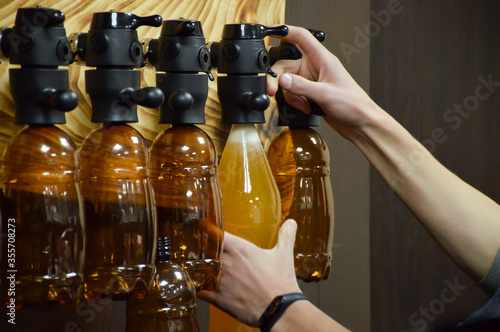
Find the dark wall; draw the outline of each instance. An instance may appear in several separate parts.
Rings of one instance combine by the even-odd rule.
[[[353,144],[338,135],[324,121],[320,128],[315,128],[326,141],[330,149],[331,161],[331,177],[335,200],[335,230],[332,269],[329,279],[316,284],[301,284],[301,288],[316,305],[339,322],[354,331],[368,331],[370,327],[370,289],[369,232],[369,166],[366,160]],[[331,51],[338,56],[354,78],[365,90],[369,92],[369,47],[365,48],[349,60],[342,56],[341,43],[352,41],[355,36],[354,27],[369,21],[370,0],[286,0],[286,23],[311,28],[323,30],[326,34],[326,39],[323,44]]]
[[[496,201],[500,202],[500,101],[500,40],[498,36],[500,29],[500,1],[421,1],[401,0],[391,16],[383,21],[385,26],[377,30],[376,23],[371,24],[372,31],[370,65],[371,97],[431,150],[438,160],[460,177]],[[370,176],[370,213],[371,293],[372,331],[421,331],[455,324],[483,304],[487,299],[471,280],[450,261],[376,173],[372,170]],[[487,98],[477,95],[476,88],[483,78],[488,80],[489,75],[497,84]],[[456,291],[456,298],[450,303],[443,302],[442,293],[446,288],[451,289],[450,283],[460,285]],[[393,1],[372,0],[372,12],[387,11]],[[447,137],[443,143],[431,139],[434,130],[442,130]],[[463,106],[462,116],[453,112]],[[481,95],[489,91],[480,88]],[[376,22],[375,15],[369,19]]]

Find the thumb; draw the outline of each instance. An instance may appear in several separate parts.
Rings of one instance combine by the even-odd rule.
[[[319,102],[322,96],[322,88],[321,84],[317,82],[311,81],[301,76],[289,73],[285,73],[280,76],[279,81],[279,85],[285,90],[289,92],[298,96],[302,96]]]
[[[283,250],[289,253],[289,256],[293,256],[293,253],[297,229],[297,225],[296,221],[292,219],[287,219],[282,225],[279,231],[278,237],[278,241],[276,246],[279,250]]]

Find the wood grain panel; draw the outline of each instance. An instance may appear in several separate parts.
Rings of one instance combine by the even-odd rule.
[[[68,35],[74,32],[87,32],[93,12],[112,10],[130,12],[139,15],[161,14],[164,19],[174,19],[184,17],[201,21],[207,42],[220,40],[224,24],[242,21],[270,25],[284,22],[285,0],[258,1],[254,0],[212,0],[190,1],[185,0],[167,1],[152,0],[140,1],[99,1],[95,0],[81,1],[64,0],[26,1],[17,0],[13,1],[0,0],[0,26],[9,27],[13,26],[17,8],[40,5],[61,10],[66,14],[65,26]],[[84,71],[89,68],[79,65],[73,65],[69,67],[70,73],[70,87],[78,94],[80,101],[78,108],[67,114],[67,124],[61,126],[79,146],[88,133],[98,125],[90,122],[91,106],[89,97],[85,92]],[[1,62],[0,71],[0,156],[8,139],[21,127],[13,124],[14,106],[9,93],[7,62]],[[216,81],[209,83],[209,95],[206,108],[206,124],[201,126],[214,140],[219,156],[222,152],[230,127],[221,123],[220,109],[216,88]],[[139,107],[139,123],[133,125],[148,141],[152,141],[158,133],[166,129],[168,125],[158,125],[158,110]],[[264,125],[259,125],[259,131],[265,148],[281,129],[276,127],[275,103],[273,102],[265,117],[272,120]],[[142,86],[155,86],[155,72],[152,68],[144,68],[142,72]],[[138,28],[139,38],[158,38],[161,28],[147,27]]]
[[[241,22],[258,23],[267,25],[284,23],[285,7],[285,0],[269,0],[265,1],[253,0],[145,0],[141,1],[93,0],[80,1],[68,0],[42,0],[38,1],[28,0],[0,0],[0,27],[13,27],[17,8],[40,5],[61,10],[66,14],[65,26],[67,34],[88,31],[92,13],[114,9],[118,11],[129,12],[142,16],[146,15],[159,14],[165,19],[175,19],[182,17],[201,21],[207,41],[219,41],[224,24]],[[53,308],[39,312],[21,311],[18,317],[17,331],[125,331],[125,305],[122,301],[91,304],[84,301],[76,308]],[[84,71],[89,68],[79,65],[69,66],[70,86],[79,96],[80,102],[77,109],[67,114],[67,124],[59,126],[69,134],[78,146],[93,128],[99,126],[90,122],[91,112],[91,105],[89,97],[85,92]],[[14,125],[14,105],[9,91],[8,72],[9,64],[3,61],[0,65],[0,159],[8,139],[23,126]],[[209,94],[206,106],[206,124],[201,126],[214,140],[219,156],[222,152],[230,127],[221,123],[220,106],[218,100],[215,81],[209,83]],[[147,140],[151,141],[169,125],[158,125],[158,110],[139,108],[139,122],[132,125],[140,131]],[[281,129],[276,127],[276,113],[274,100],[266,113],[267,123],[258,127],[261,138],[266,149]],[[155,86],[155,71],[148,67],[142,70],[142,86]],[[142,27],[137,30],[140,38],[157,38],[160,32],[160,28]],[[205,312],[199,313],[202,331],[206,331],[208,327],[206,305]]]
[[[467,97],[475,95],[480,76],[487,77],[491,74],[494,81],[500,81],[500,67],[498,63],[500,52],[500,42],[498,38],[500,2],[494,1],[401,1],[401,13],[391,16],[389,24],[371,39],[371,93],[376,102],[389,112],[420,141],[425,141],[426,145],[443,164],[467,182],[500,203],[500,130],[500,92],[496,91],[479,103],[477,110],[469,114],[458,127],[443,118],[445,111],[463,103]],[[456,324],[483,304],[486,298],[473,282],[450,261],[405,207],[373,171],[371,177],[371,253],[372,331],[426,331]],[[443,291],[449,287],[446,281],[467,287],[448,304],[443,301]],[[428,140],[435,129],[443,130],[447,138],[444,142],[431,145]],[[372,0],[372,13],[388,9],[389,0]]]

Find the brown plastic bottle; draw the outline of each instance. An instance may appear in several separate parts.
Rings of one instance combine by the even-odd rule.
[[[15,107],[15,124],[28,125],[15,134],[8,142],[4,152],[0,172],[2,219],[2,262],[0,275],[2,279],[2,299],[6,296],[8,315],[2,318],[3,323],[12,318],[8,327],[17,320],[10,313],[23,307],[42,308],[56,304],[74,305],[80,296],[84,251],[84,216],[81,192],[78,155],[76,147],[69,136],[54,124],[66,124],[65,113],[74,109],[78,104],[78,95],[69,89],[68,70],[57,68],[71,63],[71,54],[63,23],[65,16],[58,10],[38,6],[17,9],[14,28],[1,29],[0,55],[9,58],[11,64],[21,66],[9,69],[9,87]],[[36,24],[38,19],[43,18],[44,24]],[[20,46],[20,35],[23,40]],[[6,272],[9,278],[4,278]]]
[[[207,48],[201,22],[182,18],[163,22],[160,38],[146,42],[148,49],[148,59],[158,72],[156,76],[157,87],[161,89],[165,96],[165,100],[160,109],[159,123],[173,125],[157,136],[151,147],[152,163],[152,179],[156,200],[158,219],[158,236],[170,236],[171,244],[172,262],[186,269],[194,281],[197,290],[213,290],[217,289],[220,278],[223,229],[221,193],[217,175],[217,154],[211,138],[195,124],[205,124],[205,107],[208,94],[208,81],[211,76],[210,52]],[[164,52],[173,45],[178,47],[176,52]]]
[[[127,301],[127,319],[126,332],[199,332],[200,330],[197,318],[196,299],[196,293],[195,286],[189,275],[182,267],[170,262],[169,241],[168,236],[158,236],[158,242],[156,260],[156,272],[154,289],[150,292],[135,292]]]
[[[222,206],[219,182],[217,176],[217,156],[214,144],[209,136],[201,129],[193,125],[174,125],[158,135],[151,147],[152,163],[152,180],[156,201],[158,221],[158,236],[169,236],[171,240],[171,262],[178,264],[187,270],[194,281],[197,289],[214,290],[218,287],[221,264],[220,258],[222,247],[223,235]]]
[[[268,159],[281,195],[282,221],[291,218],[297,220],[298,226],[294,251],[295,257],[295,269],[298,277],[307,282],[316,282],[327,278],[330,272],[333,242],[334,216],[333,195],[329,176],[330,172],[330,157],[328,148],[325,141],[317,132],[310,128],[291,127],[283,132],[272,142],[268,152]]]
[[[84,254],[84,224],[83,203],[81,197],[77,149],[71,138],[59,128],[49,125],[32,125],[21,130],[10,139],[4,152],[1,181],[3,193],[2,216],[7,236],[2,243],[3,249],[10,253],[15,253],[15,257],[2,264],[2,269],[15,270],[16,279],[15,296],[16,304],[39,306],[57,302],[62,303],[72,303],[79,297]]]
[[[156,216],[153,191],[150,180],[149,151],[145,140],[138,131],[126,124],[119,122],[107,123],[91,132],[84,141],[80,151],[81,165],[82,189],[85,202],[86,224],[86,253],[84,273],[85,298],[92,299],[110,295],[113,299],[119,299],[134,291],[151,289],[154,275],[154,251]]]
[[[86,221],[86,253],[84,271],[84,289],[87,300],[109,296],[114,300],[124,299],[134,292],[152,290],[154,276],[154,256],[156,236],[156,210],[150,176],[150,153],[146,141],[139,132],[127,124],[138,122],[137,105],[156,109],[163,101],[163,93],[156,87],[141,88],[140,72],[134,69],[143,65],[144,57],[136,29],[141,26],[160,26],[163,19],[158,15],[140,17],[129,13],[110,11],[94,13],[88,33],[74,36],[73,40],[79,55],[91,69],[85,71],[85,87],[92,103],[92,122],[104,124],[87,135],[80,151],[83,196],[85,201]]]

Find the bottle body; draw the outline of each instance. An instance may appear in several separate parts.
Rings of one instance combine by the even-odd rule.
[[[156,234],[156,215],[153,190],[150,182],[149,151],[145,139],[133,127],[120,123],[112,123],[93,130],[84,141],[80,151],[82,182],[82,191],[84,199],[87,225],[86,232],[86,253],[84,271],[84,289],[86,298],[91,299],[110,296],[114,299],[125,297],[131,292],[152,289],[154,274],[154,250]]]
[[[281,224],[281,203],[278,189],[274,180],[259,137],[254,124],[235,124],[232,128],[224,149],[219,166],[219,179],[221,187],[225,230],[233,234],[241,237],[265,249],[270,249],[276,244],[278,231]],[[248,327],[211,305],[210,331],[220,331],[259,330]]]
[[[154,288],[151,292],[135,292],[127,301],[127,319],[126,332],[169,332],[173,331],[184,332],[199,332],[200,330],[197,318],[196,303],[196,292],[194,283],[187,272],[181,267],[175,264],[168,262],[157,263],[157,269]]]
[[[4,241],[2,269],[7,270],[16,270],[15,276],[16,280],[15,294],[16,304],[41,305],[52,303],[74,303],[80,296],[80,289],[83,273],[84,251],[84,214],[80,183],[78,156],[76,147],[68,135],[58,128],[50,125],[26,127],[11,138],[7,145],[4,155],[2,178],[2,226],[7,235]],[[10,260],[4,252],[14,253],[15,260]]]
[[[152,182],[155,193],[158,221],[158,236],[170,236],[171,261],[186,269],[195,283],[197,290],[216,290],[220,279],[221,257],[223,237],[222,203],[217,173],[217,156],[214,144],[208,135],[201,129],[193,125],[175,125],[158,135],[151,148],[152,160]]]
[[[334,221],[333,193],[329,176],[330,172],[330,158],[328,148],[323,138],[315,130],[308,128],[291,128],[281,133],[271,144],[268,154],[268,159],[280,192],[282,207],[282,221],[291,218],[297,221],[298,226],[294,251],[295,259],[295,270],[298,277],[307,282],[315,282],[326,279],[329,275],[332,256]]]

